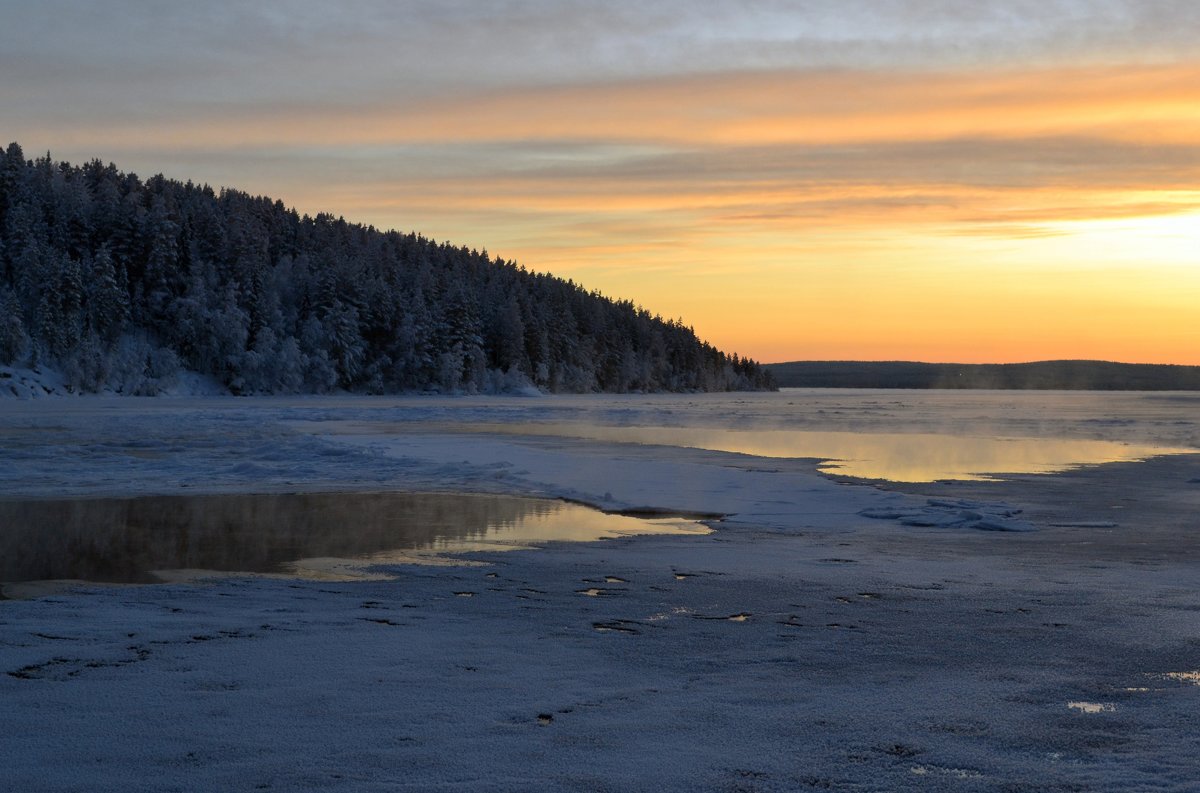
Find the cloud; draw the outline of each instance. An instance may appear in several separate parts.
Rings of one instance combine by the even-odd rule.
[[[887,225],[919,223],[1024,223],[1092,215],[1106,217],[1185,211],[1200,203],[1200,145],[1143,145],[1100,139],[1069,137],[1020,139],[963,139],[859,145],[788,145],[624,152],[619,146],[558,145],[545,152],[534,143],[514,147],[470,145],[396,152],[345,165],[335,154],[306,166],[306,173],[320,175],[318,192],[329,199],[348,201],[378,217],[389,209],[406,216],[411,210],[454,212],[517,212],[529,219],[541,215],[547,227],[560,215],[640,214],[645,225],[654,214],[674,213],[689,223]],[[271,167],[281,175],[294,165],[289,158],[280,158]],[[241,167],[263,167],[252,155]]]
[[[1200,137],[1200,62],[1162,66],[1073,68],[976,73],[871,71],[762,72],[631,80],[566,87],[509,89],[415,100],[398,105],[351,99],[338,102],[280,101],[247,104],[212,101],[195,106],[188,113],[167,112],[176,105],[169,97],[152,118],[99,116],[76,125],[63,125],[59,117],[20,116],[14,123],[30,137],[51,138],[65,145],[118,145],[218,151],[255,147],[285,151],[290,147],[364,148],[458,144],[581,143],[633,146],[744,146],[774,144],[856,144],[977,137],[1101,136],[1139,142],[1191,142]]]
[[[196,117],[213,103],[254,107],[262,104],[343,103],[348,97],[395,107],[422,98],[506,90],[760,71],[816,71],[838,69],[953,71],[1024,64],[1041,66],[1168,63],[1192,58],[1200,6],[1187,0],[999,0],[967,4],[954,0],[757,0],[661,0],[652,4],[627,0],[509,0],[502,2],[451,0],[356,0],[335,4],[303,0],[271,3],[222,0],[188,4],[125,0],[41,0],[8,5],[0,31],[0,99],[19,98],[32,113],[60,119],[69,116],[64,104],[93,119]]]
[[[964,235],[1012,232],[1026,239],[1044,233],[1037,224],[1085,216],[1110,217],[1192,210],[1200,167],[1200,63],[1115,68],[1108,66],[974,72],[850,71],[774,71],[610,81],[571,87],[529,87],[419,100],[398,108],[362,103],[280,102],[251,106],[211,103],[204,118],[122,121],[67,128],[49,122],[22,141],[55,139],[57,156],[112,158],[129,167],[271,194],[310,212],[332,211],[384,227],[418,228],[492,247],[511,241],[528,251],[535,236],[549,239],[541,248],[568,249],[572,232],[581,248],[596,249],[598,235],[580,232],[589,217],[619,226],[634,247],[656,240],[698,237],[692,227],[779,233],[790,229],[928,226],[935,235],[960,226]]]

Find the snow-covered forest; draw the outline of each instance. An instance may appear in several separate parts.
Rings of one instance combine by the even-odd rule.
[[[679,321],[665,321],[627,301],[614,301],[567,280],[526,271],[516,263],[408,233],[385,232],[328,215],[303,216],[276,200],[154,176],[144,181],[95,159],[79,168],[44,157],[29,161],[15,142],[0,154],[0,363],[56,368],[74,390],[153,394],[169,387],[183,369],[214,377],[234,393],[319,393],[342,389],[370,394],[417,390],[492,392],[537,387],[551,392],[732,390],[772,388],[771,376],[756,362],[716,350]]]

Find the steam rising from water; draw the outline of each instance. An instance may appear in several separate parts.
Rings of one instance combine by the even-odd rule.
[[[924,432],[916,433],[795,430],[751,430],[696,427],[648,427],[610,426],[574,423],[531,424],[474,424],[451,428],[463,431],[516,435],[567,437],[606,442],[675,446],[736,453],[769,458],[808,458],[822,460],[821,471],[854,477],[905,482],[927,482],[946,479],[985,480],[1000,474],[1056,473],[1083,465],[1136,461],[1159,455],[1189,453],[1194,449],[1102,440],[1029,437],[992,437]]]

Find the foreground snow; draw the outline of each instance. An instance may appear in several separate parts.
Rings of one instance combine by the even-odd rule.
[[[1187,790],[1200,773],[1197,733],[1200,608],[1197,538],[1184,530],[1200,502],[1200,469],[1193,455],[1001,484],[943,485],[911,494],[834,482],[815,473],[815,463],[684,449],[447,432],[447,424],[579,419],[640,425],[735,424],[741,421],[925,429],[978,416],[979,402],[881,407],[871,394],[820,394],[682,398],[170,400],[54,400],[0,407],[0,494],[33,496],[399,488],[508,492],[566,497],[611,508],[656,508],[727,514],[715,534],[703,537],[641,537],[479,557],[488,567],[402,568],[396,580],[321,584],[238,578],[209,585],[99,588],[0,605],[0,790],[428,790],[804,790]],[[1078,436],[1195,444],[1194,404],[1123,397],[1121,403],[1074,402],[1038,413],[1015,408],[1007,419]],[[1029,522],[1030,533],[981,531],[926,517],[940,505],[985,504],[994,516]]]

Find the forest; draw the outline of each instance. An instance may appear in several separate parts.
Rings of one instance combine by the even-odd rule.
[[[371,394],[408,392],[491,393],[537,389],[548,392],[715,391],[774,388],[772,377],[760,363],[711,347],[679,320],[664,320],[629,301],[615,301],[566,279],[528,271],[515,262],[409,233],[382,231],[327,214],[301,215],[278,200],[154,176],[145,180],[96,159],[79,167],[44,156],[29,161],[14,142],[0,153],[0,364],[59,370],[73,391],[152,395],[167,389],[183,370],[210,376],[234,394],[325,393],[340,390]]]

